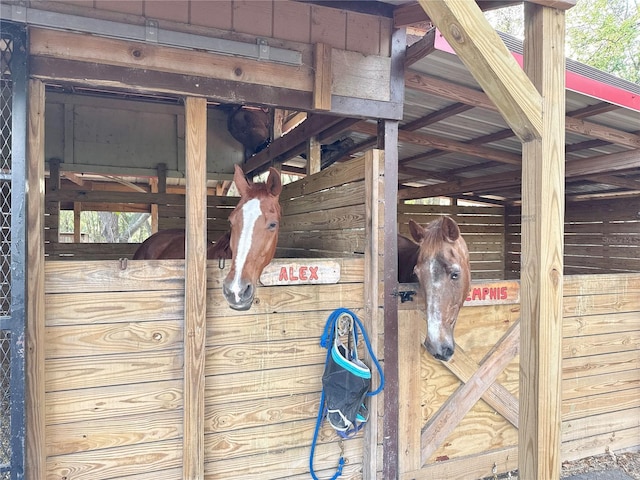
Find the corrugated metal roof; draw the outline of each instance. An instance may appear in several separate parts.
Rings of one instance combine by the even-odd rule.
[[[626,171],[611,173],[603,172],[599,177],[606,175],[611,185],[583,178],[568,178],[566,185],[566,195],[640,194],[640,152],[635,145],[640,146],[640,111],[634,110],[633,105],[640,96],[640,86],[615,77],[574,61],[567,60],[568,76],[566,98],[566,112],[568,117],[575,115],[579,120],[576,126],[566,130],[567,161],[614,154],[634,148],[638,155],[636,166]],[[459,179],[488,177],[510,171],[517,172],[520,167],[489,160],[481,155],[456,152],[438,152],[435,147],[403,140],[401,135],[399,142],[399,180],[411,186],[429,185]],[[510,129],[498,111],[489,109],[474,107],[412,131],[416,134],[424,134],[458,142],[477,145],[521,157],[522,143],[512,132],[506,132],[494,141],[485,137]],[[443,43],[441,38],[436,41],[436,50],[409,67],[408,71],[422,74],[427,79],[444,81],[456,90],[460,87],[481,93],[479,84],[450,48],[437,48]],[[409,83],[405,91],[404,113],[399,130],[413,122],[452,106],[458,102],[442,95],[426,93],[413,89]],[[481,198],[483,194],[503,196],[506,202],[518,202],[520,188],[512,188],[495,191],[488,188],[481,192],[474,192],[473,198]],[[522,42],[512,37],[500,34],[508,48],[517,54],[522,52]],[[620,98],[632,106],[620,106],[610,100]],[[366,139],[366,135],[352,134],[357,143]],[[596,132],[598,125],[612,129],[602,133]],[[617,137],[626,135],[627,139],[618,141]],[[600,99],[594,92],[603,94]],[[404,2],[388,2],[398,4]]]

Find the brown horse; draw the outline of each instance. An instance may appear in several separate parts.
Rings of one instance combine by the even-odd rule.
[[[248,310],[253,302],[256,286],[263,269],[274,257],[277,243],[281,211],[279,201],[282,185],[279,172],[271,167],[266,183],[255,183],[247,181],[241,167],[235,165],[234,181],[241,197],[239,203],[229,216],[231,231],[222,236],[215,244],[210,245],[207,251],[207,259],[232,259],[231,268],[223,283],[223,294],[230,307],[237,310]],[[164,230],[153,235],[143,242],[134,255],[133,259],[167,259],[171,258],[184,259],[185,230]]]
[[[401,283],[418,281],[424,295],[426,306],[427,334],[424,344],[428,352],[437,359],[447,361],[452,357],[455,348],[454,329],[460,309],[469,291],[470,277],[469,253],[465,242],[455,221],[448,217],[441,217],[423,228],[411,219],[409,225],[412,237],[418,244],[402,236],[398,236],[398,279]]]
[[[168,229],[159,231],[148,238],[140,245],[134,254],[133,260],[148,259],[185,259],[185,245],[186,235],[185,230],[179,229]],[[207,249],[207,259],[232,259],[232,253],[230,247],[230,234],[228,231],[214,243],[210,243]]]

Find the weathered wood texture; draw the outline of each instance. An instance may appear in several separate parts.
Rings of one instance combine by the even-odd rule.
[[[564,274],[634,272],[640,272],[640,219],[638,215],[640,204],[640,198],[629,198],[625,199],[567,203],[564,230]],[[507,207],[505,211],[506,232],[505,237],[505,278],[518,278],[520,273],[521,237],[520,209],[516,207]]]
[[[47,478],[71,477],[81,479],[123,478],[137,473],[160,479],[181,478],[183,430],[183,365],[184,261],[133,261],[123,270],[118,262],[50,262],[46,263],[45,384]],[[207,267],[207,335],[206,339],[204,436],[205,448],[205,478],[302,478],[308,474],[308,456],[317,412],[326,350],[319,346],[319,338],[329,313],[336,307],[348,307],[364,318],[364,260],[360,259],[338,259],[342,273],[340,284],[316,286],[258,287],[259,302],[248,312],[230,311],[221,294],[221,284],[229,268],[221,271],[215,261]],[[321,432],[314,465],[322,477],[334,468],[339,450],[336,436],[326,424]],[[345,443],[345,454],[349,461],[344,478],[361,478],[363,443],[361,435]]]
[[[280,197],[282,206],[282,216],[278,246],[278,256],[320,257],[325,256],[351,256],[364,254],[366,245],[365,236],[365,155],[343,163],[335,164],[316,174],[284,186]]]
[[[564,283],[562,366],[562,434],[561,460],[572,460],[606,452],[638,447],[640,402],[640,273],[567,276]],[[462,384],[459,372],[475,362],[475,369],[487,359],[488,352],[520,316],[519,304],[470,307],[463,307],[456,327],[456,340],[459,348],[449,365],[430,358],[421,345],[427,328],[418,307],[422,299],[418,298],[417,306],[402,305],[399,311],[402,325],[419,325],[417,332],[405,336],[402,345],[405,368],[419,362],[421,381],[417,398],[403,398],[401,405],[401,418],[408,423],[401,425],[410,445],[415,442],[421,426],[434,421],[434,417]],[[401,479],[446,478],[456,480],[487,477],[517,468],[518,428],[498,413],[503,408],[495,402],[514,405],[517,420],[519,382],[518,356],[497,377],[498,398],[488,390],[430,456],[423,467],[409,468],[419,463],[415,452],[407,447],[400,452],[404,461]],[[409,377],[415,380],[416,373],[405,371],[405,393],[412,393]]]
[[[401,203],[398,206],[398,230],[401,235],[411,238],[408,225],[410,218],[423,226],[437,218],[444,215],[452,217],[458,224],[469,249],[473,280],[495,280],[503,278],[504,266],[504,234],[505,228],[504,211],[503,207],[469,207],[409,204]]]

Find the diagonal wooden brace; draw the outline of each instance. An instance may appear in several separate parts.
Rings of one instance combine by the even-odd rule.
[[[496,345],[487,355],[471,378],[454,392],[422,429],[421,438],[421,460],[423,465],[455,428],[461,419],[470,411],[473,406],[493,384],[498,376],[504,369],[519,353],[520,339],[520,322],[518,321],[513,324]]]

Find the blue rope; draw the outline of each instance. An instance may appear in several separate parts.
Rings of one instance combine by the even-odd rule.
[[[374,396],[378,394],[383,390],[385,381],[383,371],[373,351],[367,334],[362,323],[354,313],[348,309],[344,308],[337,308],[329,317],[326,323],[324,331],[321,337],[320,344],[323,348],[327,348],[327,353],[325,363],[325,368],[328,363],[331,353],[331,347],[334,341],[335,325],[336,321],[344,314],[348,315],[355,321],[354,328],[354,340],[357,348],[358,327],[364,338],[366,347],[375,365],[380,377],[380,385],[374,392],[367,392],[366,396]],[[313,462],[318,435],[325,415],[325,394],[323,389],[321,393],[320,403],[311,449],[309,462],[310,474],[314,480],[319,480],[314,471]],[[345,462],[343,454],[341,454],[336,472],[329,480],[336,480],[342,473]]]

